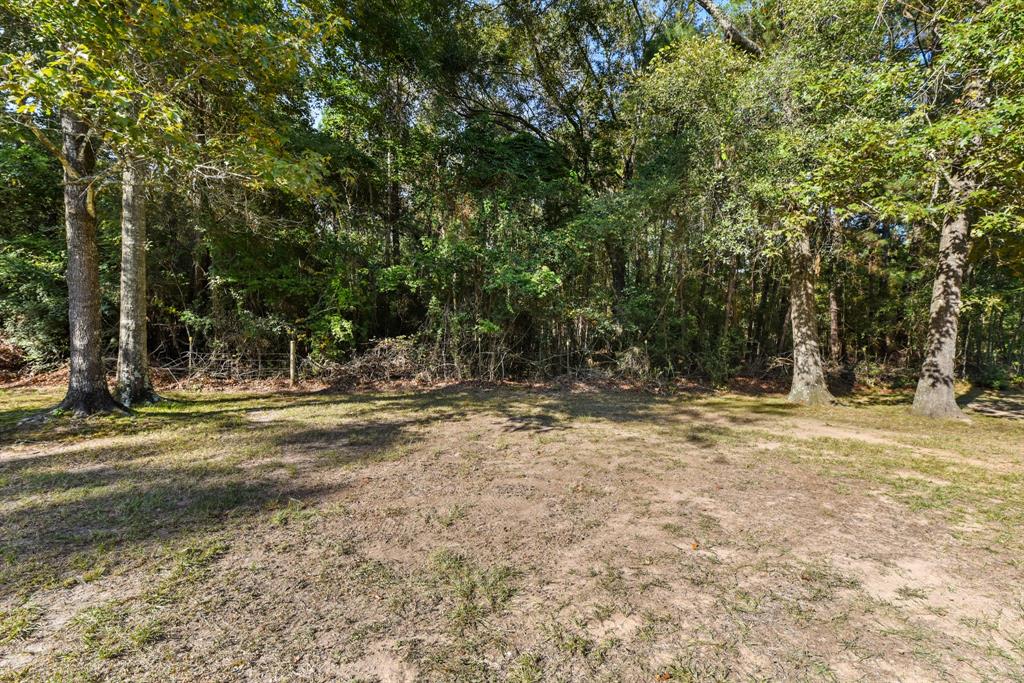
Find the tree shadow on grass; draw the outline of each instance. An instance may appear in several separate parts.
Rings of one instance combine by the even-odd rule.
[[[546,432],[569,427],[578,420],[657,424],[669,417],[692,426],[691,442],[709,446],[721,434],[713,429],[701,431],[706,415],[676,398],[622,392],[580,393],[500,388],[458,387],[427,391],[199,398],[140,410],[136,417],[78,421],[56,435],[36,434],[42,445],[25,447],[9,457],[0,456],[0,529],[0,598],[39,586],[77,580],[88,565],[115,565],[181,536],[213,532],[257,521],[279,501],[296,500],[313,507],[348,487],[349,476],[340,468],[401,456],[405,447],[414,447],[431,425],[483,414],[505,420],[510,432]],[[743,409],[768,415],[789,414],[789,406],[744,401]],[[292,413],[296,409],[324,407],[323,411]],[[63,443],[46,443],[67,436],[76,438]]]
[[[685,435],[686,441],[697,446],[706,447],[712,447],[716,445],[724,438],[731,436],[732,432],[729,428],[718,425],[704,423],[695,425],[688,430]]]
[[[33,418],[45,415],[49,408],[25,407],[16,407],[0,410],[0,439],[6,434],[14,432],[20,425]]]
[[[201,532],[209,533],[258,515],[274,501],[295,499],[303,501],[326,495],[332,490],[324,486],[282,486],[270,480],[246,481],[236,478],[207,481],[182,481],[175,469],[147,468],[142,472],[134,469],[130,478],[122,471],[105,471],[81,476],[78,489],[66,488],[47,502],[29,504],[0,514],[0,521],[6,530],[2,547],[3,567],[0,571],[0,599],[40,585],[60,585],[81,580],[82,575],[127,560],[134,550],[170,541],[177,537]]]
[[[740,415],[735,415],[733,411],[740,411],[745,414],[752,414],[760,416],[791,416],[800,411],[803,407],[794,403],[789,403],[779,399],[755,399],[745,398],[738,402],[736,398],[728,397],[708,399],[702,403],[704,407],[723,410],[727,420],[739,423],[747,423],[761,421]]]
[[[128,417],[98,416],[84,419],[58,418],[44,425],[10,428],[11,420],[4,421],[5,411],[0,411],[0,445],[9,442],[36,443],[68,438],[85,439],[113,433],[119,435],[136,434],[175,425],[214,425],[221,421],[225,428],[253,413],[309,407],[362,408],[368,411],[426,412],[434,420],[459,419],[471,413],[488,412],[507,419],[511,432],[544,432],[562,428],[573,420],[586,419],[632,422],[649,420],[657,414],[670,414],[674,417],[703,420],[702,413],[680,402],[679,398],[622,391],[576,393],[560,390],[511,387],[494,387],[467,384],[419,391],[360,391],[345,393],[334,391],[216,397],[181,398],[171,395],[169,401],[141,408]],[[784,404],[744,401],[743,411],[768,415],[788,415],[793,408]],[[31,414],[33,410],[18,409],[6,412],[19,415]],[[716,401],[702,398],[706,407],[716,407]],[[741,419],[728,413],[725,419]]]
[[[855,407],[869,407],[910,406],[913,399],[912,393],[905,391],[877,391],[865,392],[861,391],[850,396],[847,400],[848,404]]]
[[[213,533],[242,524],[256,523],[284,500],[314,507],[347,488],[350,478],[338,467],[373,462],[399,443],[410,443],[417,437],[411,430],[423,420],[371,420],[344,428],[344,435],[287,421],[265,424],[253,423],[241,415],[234,415],[229,429],[196,435],[215,444],[191,451],[176,437],[155,433],[151,439],[112,444],[84,442],[63,450],[0,462],[0,529],[0,599],[29,591],[38,586],[57,586],[76,581],[97,567],[112,567],[157,550],[158,546],[182,536]],[[282,464],[282,454],[297,448],[319,456]],[[283,464],[290,468],[283,476],[280,469]]]
[[[665,402],[658,397],[624,392],[611,392],[576,394],[565,391],[505,386],[491,387],[468,383],[421,391],[332,393],[317,394],[318,399],[325,399],[324,404],[334,406],[364,406],[374,414],[384,412],[413,413],[419,415],[420,424],[458,420],[473,414],[489,414],[508,420],[508,431],[517,432],[550,431],[563,428],[572,421],[580,418],[605,419],[616,421],[637,421],[649,419]],[[287,409],[301,404],[282,405]]]
[[[173,397],[156,404],[137,407],[130,415],[96,415],[84,418],[57,415],[49,416],[52,406],[41,408],[14,408],[0,411],[0,446],[17,442],[33,444],[70,438],[85,439],[113,433],[121,436],[149,431],[175,425],[193,424],[198,426],[236,418],[240,415],[250,412],[284,408],[325,405],[336,402],[330,398],[316,393],[293,394],[258,396],[256,395],[210,398],[185,398]],[[48,419],[25,421],[36,417]]]
[[[421,437],[421,429],[435,422],[454,419],[452,415],[434,414],[399,418],[389,417],[366,422],[340,424],[336,426],[312,426],[304,422],[284,419],[273,422],[266,428],[268,437],[273,445],[280,448],[284,457],[307,456],[317,460],[319,455],[327,454],[326,463],[374,462],[381,459],[403,446],[413,446]]]
[[[956,402],[960,407],[976,414],[1002,418],[1024,420],[1024,392],[988,390],[982,387],[972,386],[969,390],[957,397]],[[904,391],[877,391],[856,393],[849,398],[850,405],[857,407],[886,407],[911,406],[914,396],[910,390]]]
[[[560,390],[508,387],[482,389],[475,386],[456,386],[442,389],[398,395],[387,395],[377,398],[382,408],[397,410],[430,411],[448,410],[452,419],[468,414],[489,414],[507,422],[503,430],[510,433],[545,433],[568,429],[572,424],[583,421],[599,421],[620,424],[638,424],[659,425],[668,421],[694,425],[708,424],[708,410],[714,411],[716,419],[735,425],[756,425],[778,416],[788,416],[799,410],[799,406],[779,401],[740,399],[734,397],[708,398],[706,394],[699,395],[699,405],[687,404],[696,397],[689,395],[659,395],[630,391],[603,390],[598,392],[572,392]]]
[[[1018,420],[1024,420],[1024,392],[987,390],[981,387],[974,386],[956,400],[961,408],[970,410],[974,414]]]

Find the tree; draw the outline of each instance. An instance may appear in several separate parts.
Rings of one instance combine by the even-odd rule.
[[[777,88],[773,92],[769,91],[764,101],[756,104],[779,114],[773,122],[771,112],[766,116],[768,124],[777,129],[768,134],[775,139],[773,171],[789,169],[789,177],[778,178],[779,186],[787,190],[765,197],[774,212],[790,207],[789,214],[783,213],[781,222],[795,226],[780,233],[788,243],[786,250],[790,267],[790,304],[789,317],[792,329],[793,347],[793,371],[789,400],[795,403],[812,405],[832,402],[833,398],[827,386],[819,343],[815,291],[816,277],[810,239],[802,222],[799,208],[800,186],[795,180],[806,157],[801,151],[805,138],[813,139],[797,108],[783,48],[778,65],[770,62],[775,55],[766,56],[764,50],[735,26],[725,13],[713,3],[702,0],[698,3],[719,25],[728,41],[758,61],[751,73],[757,74],[758,67],[763,68],[765,81]],[[801,138],[794,143],[790,138]]]
[[[802,231],[791,243],[790,300],[790,314],[792,321],[793,347],[793,374],[790,393],[787,398],[792,402],[807,405],[826,404],[834,400],[827,386],[819,343],[815,294],[814,289],[814,260],[809,236]]]
[[[95,151],[88,126],[69,111],[61,113],[63,146],[60,158],[64,166],[64,199],[68,257],[67,272],[71,361],[67,393],[57,408],[81,415],[115,411],[121,407],[109,394],[102,357],[99,297],[98,257],[96,239],[97,220],[94,183]]]
[[[5,55],[0,89],[5,95],[7,120],[30,130],[40,144],[54,155],[63,166],[67,249],[67,278],[71,353],[68,391],[58,408],[80,415],[124,409],[109,393],[102,356],[102,336],[99,303],[96,194],[105,179],[97,173],[97,148],[104,143],[104,133],[125,127],[125,101],[144,100],[139,117],[146,113],[159,126],[165,126],[174,116],[162,107],[162,96],[150,96],[114,63],[100,59],[88,49],[89,40],[103,45],[105,39],[117,38],[117,22],[108,21],[103,2],[61,3],[16,3],[15,15],[38,33],[34,50]],[[50,139],[49,125],[59,117],[62,140],[60,147]]]
[[[318,157],[290,158],[273,126],[279,99],[287,93],[310,56],[309,38],[319,33],[301,3],[280,8],[246,0],[226,4],[213,14],[203,3],[179,2],[160,4],[125,2],[113,5],[97,0],[69,4],[49,1],[15,4],[15,16],[38,32],[38,45],[30,50],[5,55],[3,88],[11,121],[25,127],[69,169],[75,165],[48,138],[47,122],[57,111],[73,118],[89,146],[89,171],[95,169],[95,149],[103,145],[110,155],[107,174],[121,174],[123,190],[122,298],[117,392],[130,404],[153,399],[146,352],[145,181],[150,166],[164,170],[181,169],[184,174],[207,181],[230,179],[256,186],[268,181],[281,186],[306,187],[317,178]],[[78,345],[72,344],[72,377],[79,377],[62,406],[74,403],[84,381],[92,382],[87,394],[107,392],[101,364],[98,372],[92,359],[100,356],[98,291],[85,300],[70,276],[71,263],[85,287],[97,288],[94,229],[83,223],[68,242],[71,328],[83,327]],[[74,406],[76,414],[105,410],[105,402],[91,400]],[[93,195],[103,179],[89,176],[88,186],[93,225],[96,217]],[[213,109],[222,115],[220,128],[212,133],[203,125]],[[325,16],[325,27],[334,23]]]
[[[120,402],[127,407],[157,400],[149,373],[146,321],[147,293],[146,236],[146,177],[148,170],[144,161],[130,160],[123,164],[122,179],[121,246],[120,315],[116,386],[115,394]]]
[[[940,205],[941,234],[930,307],[930,317],[924,359],[913,405],[914,412],[928,417],[959,418],[963,415],[955,400],[954,379],[963,284],[972,241],[972,230],[1021,233],[1019,194],[1022,153],[1019,134],[1020,109],[1024,104],[1024,80],[1021,76],[1019,46],[1024,37],[1023,4],[1017,0],[987,3],[979,13],[975,3],[923,6],[915,16],[927,55],[929,92],[934,94],[921,105],[928,113],[927,123],[921,129],[922,141],[937,176],[936,183],[947,203]]]

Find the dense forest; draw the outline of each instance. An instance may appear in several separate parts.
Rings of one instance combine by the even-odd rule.
[[[830,401],[828,380],[878,378],[917,385],[916,412],[955,417],[954,380],[1006,387],[1024,373],[1024,0],[760,0],[714,4],[702,0],[1,0],[0,86],[5,102],[0,130],[0,333],[32,369],[71,363],[66,409],[78,413],[114,410],[154,398],[147,367],[198,352],[253,359],[297,345],[305,356],[342,362],[382,343],[400,344],[427,376],[491,380],[594,372],[642,379],[688,377],[719,383],[738,375],[791,377],[794,402]],[[117,356],[115,388],[108,393],[105,360]]]

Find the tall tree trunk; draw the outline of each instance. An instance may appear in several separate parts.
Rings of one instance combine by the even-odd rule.
[[[148,367],[146,294],[147,288],[146,265],[146,225],[145,164],[136,160],[126,161],[122,175],[122,245],[120,295],[120,316],[116,396],[127,407],[141,403],[156,401],[157,397],[152,388]]]
[[[766,267],[764,273],[760,294],[749,337],[753,340],[754,347],[752,359],[758,366],[762,365],[767,354],[771,309],[771,301],[774,297],[772,290],[776,283],[770,269]]]
[[[842,323],[841,318],[841,309],[839,299],[839,272],[843,257],[843,245],[844,241],[843,224],[834,208],[829,207],[826,212],[828,225],[835,255],[833,260],[832,277],[833,281],[829,289],[829,342],[830,362],[834,367],[847,366],[847,359],[845,353],[845,341],[841,332]]]
[[[793,373],[791,391],[788,398],[791,402],[808,405],[832,403],[833,398],[827,387],[820,353],[814,295],[814,265],[809,236],[802,231],[792,247],[790,293],[790,312],[793,341]]]
[[[829,289],[829,310],[830,332],[829,336],[830,356],[831,362],[836,366],[844,365],[845,360],[843,357],[840,330],[840,312],[837,294],[835,286]]]
[[[964,211],[947,218],[943,224],[936,276],[934,281],[930,310],[930,322],[925,357],[913,404],[913,413],[936,418],[962,418],[963,414],[955,401],[954,382],[954,364],[962,284],[967,260],[969,243],[969,219]]]
[[[97,222],[92,182],[95,169],[95,153],[88,135],[88,126],[67,111],[61,114],[64,162],[64,195],[67,248],[67,267],[66,276],[68,288],[70,339],[70,369],[67,393],[58,408],[80,416],[117,410],[121,408],[112,397],[107,386],[102,357],[98,249],[96,240]]]
[[[392,263],[399,263],[401,256],[401,231],[402,209],[401,189],[399,184],[394,181],[390,181],[388,190],[389,216],[389,236],[390,258]]]
[[[722,337],[728,337],[735,315],[735,297],[737,285],[737,277],[739,269],[739,261],[738,256],[733,255],[730,264],[730,271],[726,294],[725,305],[724,323]]]
[[[619,238],[616,236],[606,236],[604,242],[610,266],[612,278],[612,287],[617,301],[620,301],[626,287],[627,265],[627,256]]]
[[[386,153],[387,185],[387,213],[388,247],[385,254],[389,264],[397,264],[400,259],[400,225],[402,214],[401,188],[394,176],[394,164],[392,151],[389,147]]]

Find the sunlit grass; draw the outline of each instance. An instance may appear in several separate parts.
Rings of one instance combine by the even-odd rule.
[[[1024,422],[977,416],[970,423],[926,421],[910,415],[905,404],[865,397],[827,408],[799,408],[778,397],[713,394],[661,396],[632,393],[578,394],[504,389],[494,391],[458,388],[440,391],[333,394],[168,393],[169,400],[124,415],[18,423],[59,400],[60,390],[20,390],[0,395],[3,453],[0,464],[0,594],[9,606],[0,616],[0,639],[12,643],[38,637],[42,614],[32,601],[48,592],[111,585],[132,576],[132,592],[82,608],[70,623],[75,638],[63,654],[66,671],[96,673],[112,662],[138,657],[172,638],[180,604],[230,550],[244,541],[279,534],[286,544],[324,543],[348,568],[340,578],[327,560],[322,571],[384,601],[392,626],[416,611],[435,610],[450,642],[423,653],[422,672],[478,678],[488,672],[487,653],[504,648],[503,635],[488,630],[527,589],[528,565],[481,558],[453,544],[431,544],[410,567],[384,559],[361,556],[355,543],[344,535],[320,539],[319,530],[332,519],[345,519],[344,528],[415,528],[453,540],[472,533],[489,513],[480,502],[460,499],[462,480],[481,474],[489,491],[532,482],[495,479],[484,469],[506,461],[539,462],[573,473],[556,492],[559,510],[580,534],[600,528],[602,518],[582,515],[588,506],[625,505],[617,488],[587,478],[605,470],[620,477],[675,476],[700,469],[737,473],[733,492],[757,494],[758,476],[788,468],[820,486],[819,497],[881,495],[912,515],[938,517],[953,535],[990,540],[1004,552],[1018,554],[1024,510]],[[781,598],[728,577],[713,550],[746,540],[730,536],[718,517],[695,511],[688,517],[655,525],[688,560],[662,576],[629,575],[611,564],[579,568],[604,595],[592,611],[606,618],[672,577],[718,596],[721,608],[737,620],[753,619],[783,599],[787,616],[804,625],[843,591],[860,591],[858,581],[824,559],[777,559],[754,568],[768,576],[790,576],[798,595]],[[376,496],[371,477],[395,472],[416,490],[420,466],[446,459],[445,481],[453,497],[437,503],[389,502],[376,519],[350,517],[351,509],[329,498],[334,486],[366,485],[359,496]],[[546,622],[544,647],[578,666],[597,670],[618,646],[613,638],[595,637],[580,623],[554,619]],[[665,670],[681,676],[712,675],[736,652],[727,648],[680,654]],[[508,666],[510,680],[543,680],[546,662],[526,651]],[[636,642],[655,643],[675,626],[646,614],[635,632]],[[369,645],[390,627],[385,621],[355,627],[349,637]],[[814,653],[791,653],[793,666],[808,673],[828,668]],[[900,586],[894,601],[923,602],[927,596],[919,586]],[[628,500],[641,519],[659,500]],[[833,626],[849,615],[835,614]],[[663,561],[654,553],[643,562]]]

